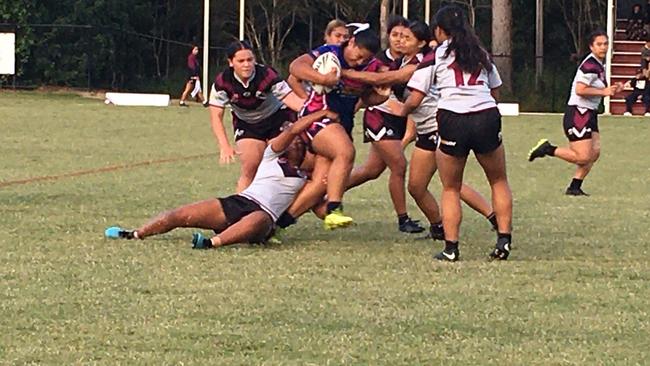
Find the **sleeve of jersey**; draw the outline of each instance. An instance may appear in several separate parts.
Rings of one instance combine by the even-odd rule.
[[[284,99],[292,90],[290,86],[279,75],[274,69],[269,67],[267,76],[270,80],[269,86],[267,90],[271,92],[274,96],[280,100]]]
[[[588,86],[594,84],[598,79],[598,74],[593,72],[586,72],[581,68],[577,70],[576,78],[576,82],[579,82],[588,85]]]
[[[492,89],[500,87],[503,83],[497,68],[496,65],[492,64],[492,69],[488,74],[488,86],[491,90]]]
[[[265,149],[264,151],[263,158],[264,161],[270,161],[280,156],[283,152],[284,151],[278,152],[273,151],[272,146],[272,144],[269,144]]]
[[[212,83],[212,87],[210,92],[209,103],[212,106],[224,108],[229,102],[229,99],[227,94],[225,90],[217,90],[214,83],[213,85]]]
[[[416,90],[426,95],[429,90],[430,90],[432,81],[431,74],[433,67],[432,65],[424,68],[420,68],[415,71],[407,84],[408,89]]]

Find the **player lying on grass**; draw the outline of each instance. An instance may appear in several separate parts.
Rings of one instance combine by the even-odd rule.
[[[306,181],[306,175],[299,169],[305,157],[306,148],[299,134],[316,122],[338,122],[338,115],[332,111],[324,110],[307,115],[283,129],[280,135],[270,141],[264,152],[264,157],[250,186],[240,193],[223,198],[210,199],[182,206],[160,214],[138,229],[130,230],[114,227],[106,228],[105,237],[115,239],[142,239],[167,232],[180,227],[189,227],[214,230],[218,234],[208,239],[199,233],[193,235],[193,248],[203,249],[245,242],[261,242],[270,232],[279,215],[286,210]]]

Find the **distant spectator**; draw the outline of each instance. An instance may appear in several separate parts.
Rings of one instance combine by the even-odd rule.
[[[626,29],[627,39],[630,40],[640,40],[645,39],[647,33],[644,28],[645,18],[642,12],[642,8],[640,4],[634,4],[632,14],[628,20],[628,24]]]
[[[648,69],[648,65],[650,64],[650,37],[646,37],[646,42],[644,46],[641,51],[641,68],[644,69]]]
[[[650,116],[650,89],[648,81],[648,69],[644,69],[640,68],[634,78],[624,84],[626,88],[632,87],[633,89],[632,93],[625,98],[626,108],[625,116],[632,116],[633,114],[632,110],[633,106],[642,95],[642,100],[645,107],[645,116]]]
[[[199,50],[198,46],[192,46],[192,49],[187,58],[187,62],[188,78],[186,82],[184,90],[181,97],[180,104],[181,107],[185,107],[189,106],[185,102],[189,94],[192,98],[196,98],[197,96],[202,104],[207,107],[208,103],[204,97],[202,92],[200,80],[201,68],[197,57]]]

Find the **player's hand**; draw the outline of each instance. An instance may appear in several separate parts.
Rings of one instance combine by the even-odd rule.
[[[325,116],[325,118],[327,118],[334,122],[338,122],[339,121],[339,117],[338,113],[335,112],[330,110],[327,110]]]
[[[604,96],[614,96],[617,92],[617,87],[615,86],[610,86],[603,89],[603,92]]]
[[[615,84],[616,90],[616,92],[619,92],[624,90],[625,86],[622,82],[618,82]]]
[[[236,154],[236,151],[229,145],[220,148],[220,164],[229,164],[234,162]]]
[[[320,83],[319,84],[332,87],[337,85],[339,81],[340,78],[337,72],[337,69],[333,68],[332,69],[328,74],[324,74]]]
[[[628,81],[623,85],[623,88],[629,88],[631,87],[631,83],[632,82]]]
[[[391,88],[388,86],[374,86],[373,88],[375,92],[379,95],[384,96],[389,96],[391,92]]]

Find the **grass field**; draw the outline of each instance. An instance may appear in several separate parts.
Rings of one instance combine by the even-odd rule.
[[[569,165],[548,158],[532,164],[525,159],[528,150],[542,135],[564,144],[559,116],[526,116],[504,119],[504,131],[515,210],[514,250],[508,262],[495,263],[485,260],[495,238],[486,221],[465,207],[461,236],[462,261],[454,264],[432,262],[431,253],[442,246],[398,232],[388,196],[386,176],[346,195],[346,210],[359,224],[343,231],[327,232],[309,215],[288,232],[289,242],[275,247],[241,246],[211,251],[190,250],[190,230],[180,230],[143,242],[105,241],[103,228],[113,225],[135,226],[162,210],[200,199],[231,194],[237,178],[238,165],[220,166],[216,155],[206,155],[217,151],[209,126],[207,111],[197,105],[190,108],[130,108],[106,106],[100,101],[72,96],[1,92],[0,97],[0,184],[44,176],[54,176],[112,166],[123,166],[114,170],[0,187],[0,363],[7,364],[155,364],[234,365],[282,364],[433,365],[648,365],[650,330],[650,233],[650,169],[647,119],[600,118],[604,154],[583,187],[592,197],[576,198],[562,195],[573,171]],[[473,160],[466,171],[466,180],[487,195],[487,183]],[[357,134],[358,162],[368,151]],[[133,165],[141,161],[179,159],[147,165]],[[439,194],[440,186],[436,175],[430,189]],[[422,218],[412,201],[410,214]]]

